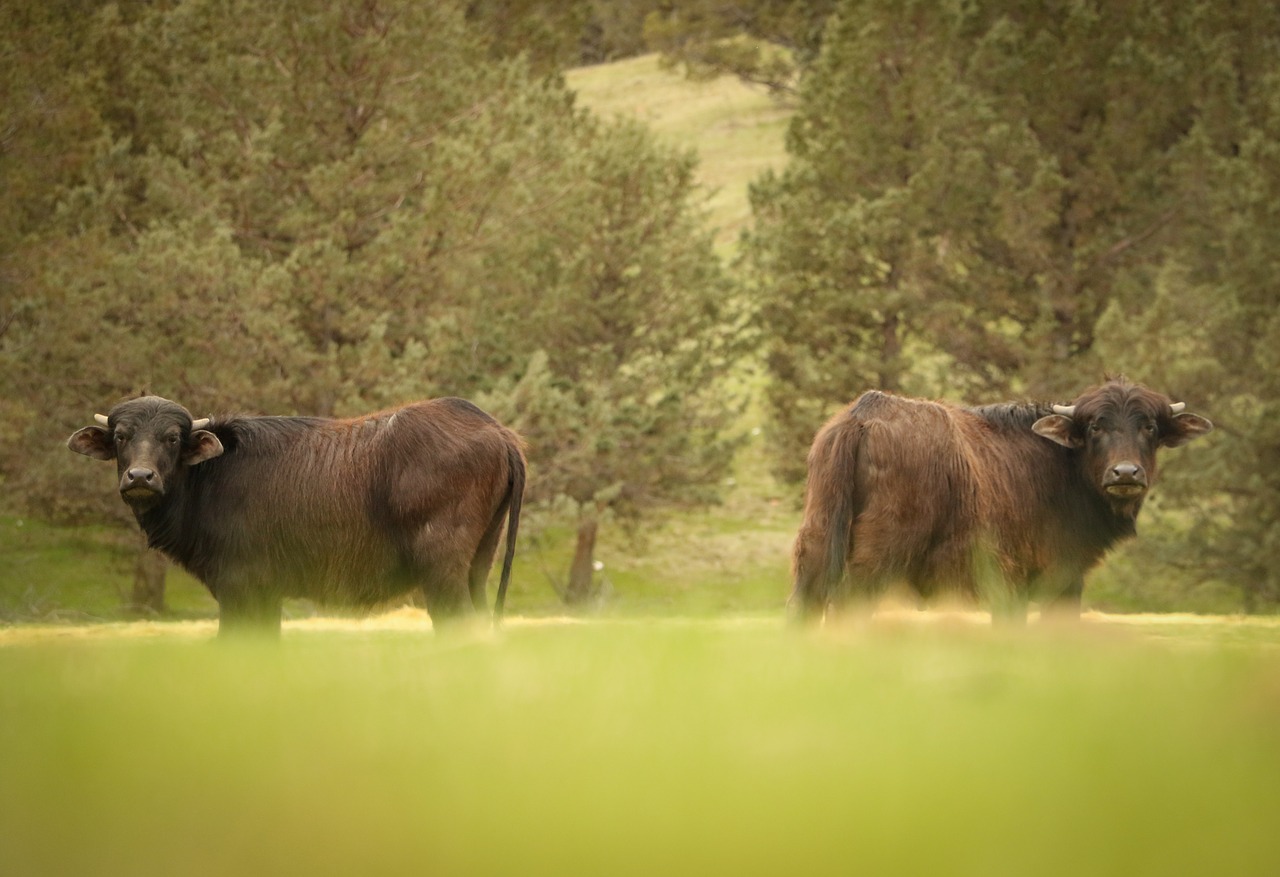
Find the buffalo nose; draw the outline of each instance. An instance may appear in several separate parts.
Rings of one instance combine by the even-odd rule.
[[[134,467],[127,470],[121,489],[126,490],[136,486],[153,486],[156,479],[156,474],[154,470],[142,467]]]
[[[1111,471],[1113,478],[1118,481],[1129,482],[1133,482],[1140,481],[1142,471],[1140,467],[1135,464],[1128,462],[1124,462],[1114,466]]]

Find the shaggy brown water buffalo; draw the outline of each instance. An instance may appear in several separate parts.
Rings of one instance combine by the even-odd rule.
[[[69,449],[97,459],[116,461],[121,493],[152,545],[202,580],[219,604],[221,634],[241,626],[279,631],[282,597],[307,597],[330,605],[369,606],[420,587],[434,624],[484,607],[487,577],[505,524],[506,551],[493,614],[500,619],[513,558],[526,472],[521,439],[471,403],[448,397],[353,419],[240,416],[194,420],[186,408],[154,395],[124,401],[69,438]]]
[[[1024,619],[1030,598],[1078,615],[1085,574],[1115,542],[1135,535],[1135,520],[1155,478],[1157,448],[1178,446],[1210,431],[1213,424],[1162,395],[1120,377],[1086,391],[1069,406],[1022,403],[968,408],[868,391],[818,431],[809,455],[804,518],[794,548],[793,612],[800,617],[821,617],[828,607],[855,599],[871,603],[889,584],[905,584],[923,598],[947,590],[986,599],[993,614]]]

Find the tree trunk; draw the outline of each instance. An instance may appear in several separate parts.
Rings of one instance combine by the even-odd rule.
[[[879,382],[878,389],[887,392],[898,392],[900,388],[902,366],[900,357],[902,345],[898,330],[900,321],[897,312],[885,317],[881,327],[882,333],[881,366],[878,377]]]
[[[129,608],[134,613],[145,615],[163,614],[166,610],[165,601],[165,581],[167,566],[167,561],[164,555],[143,545],[140,549],[135,562],[134,578]]]
[[[576,604],[584,602],[594,593],[593,583],[594,563],[594,548],[598,527],[598,520],[594,517],[580,521],[578,530],[576,548],[570,571],[568,585],[564,595],[564,601],[569,604]]]
[[[1242,589],[1242,597],[1243,611],[1245,615],[1252,616],[1256,614],[1258,610],[1259,601],[1256,586],[1252,583],[1246,583]]]

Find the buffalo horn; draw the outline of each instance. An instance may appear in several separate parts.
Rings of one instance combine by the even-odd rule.
[[[1075,406],[1066,406],[1054,404],[1051,409],[1057,414],[1068,417],[1073,417],[1075,410]]]
[[[1171,403],[1170,408],[1172,414],[1176,415],[1182,413],[1187,405],[1183,402],[1178,402],[1174,403]]]
[[[194,420],[191,427],[192,431],[204,429],[209,425],[211,418],[203,418],[198,420]]]
[[[100,425],[104,427],[109,426],[109,420],[107,416],[100,414],[95,413],[94,416],[95,421]]]

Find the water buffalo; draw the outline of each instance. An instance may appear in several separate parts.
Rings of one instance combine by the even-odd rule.
[[[1136,518],[1156,475],[1156,449],[1178,446],[1210,431],[1213,424],[1160,394],[1119,377],[1086,391],[1069,406],[1020,403],[968,408],[868,391],[825,424],[817,434],[809,454],[804,517],[794,548],[792,612],[800,618],[821,617],[828,607],[856,599],[868,604],[890,584],[905,584],[922,598],[947,590],[987,599],[993,614],[1024,619],[1030,598],[1078,615],[1085,573],[1118,541],[1134,535]]]
[[[121,493],[151,544],[204,582],[219,604],[220,634],[243,626],[279,631],[282,597],[306,597],[326,604],[369,606],[420,587],[434,624],[486,607],[486,581],[505,524],[506,551],[493,614],[500,619],[510,576],[526,474],[521,438],[468,401],[446,397],[348,420],[301,417],[236,416],[194,420],[185,407],[157,396],[143,396],[119,404],[68,439],[69,449],[94,458],[116,461]]]

